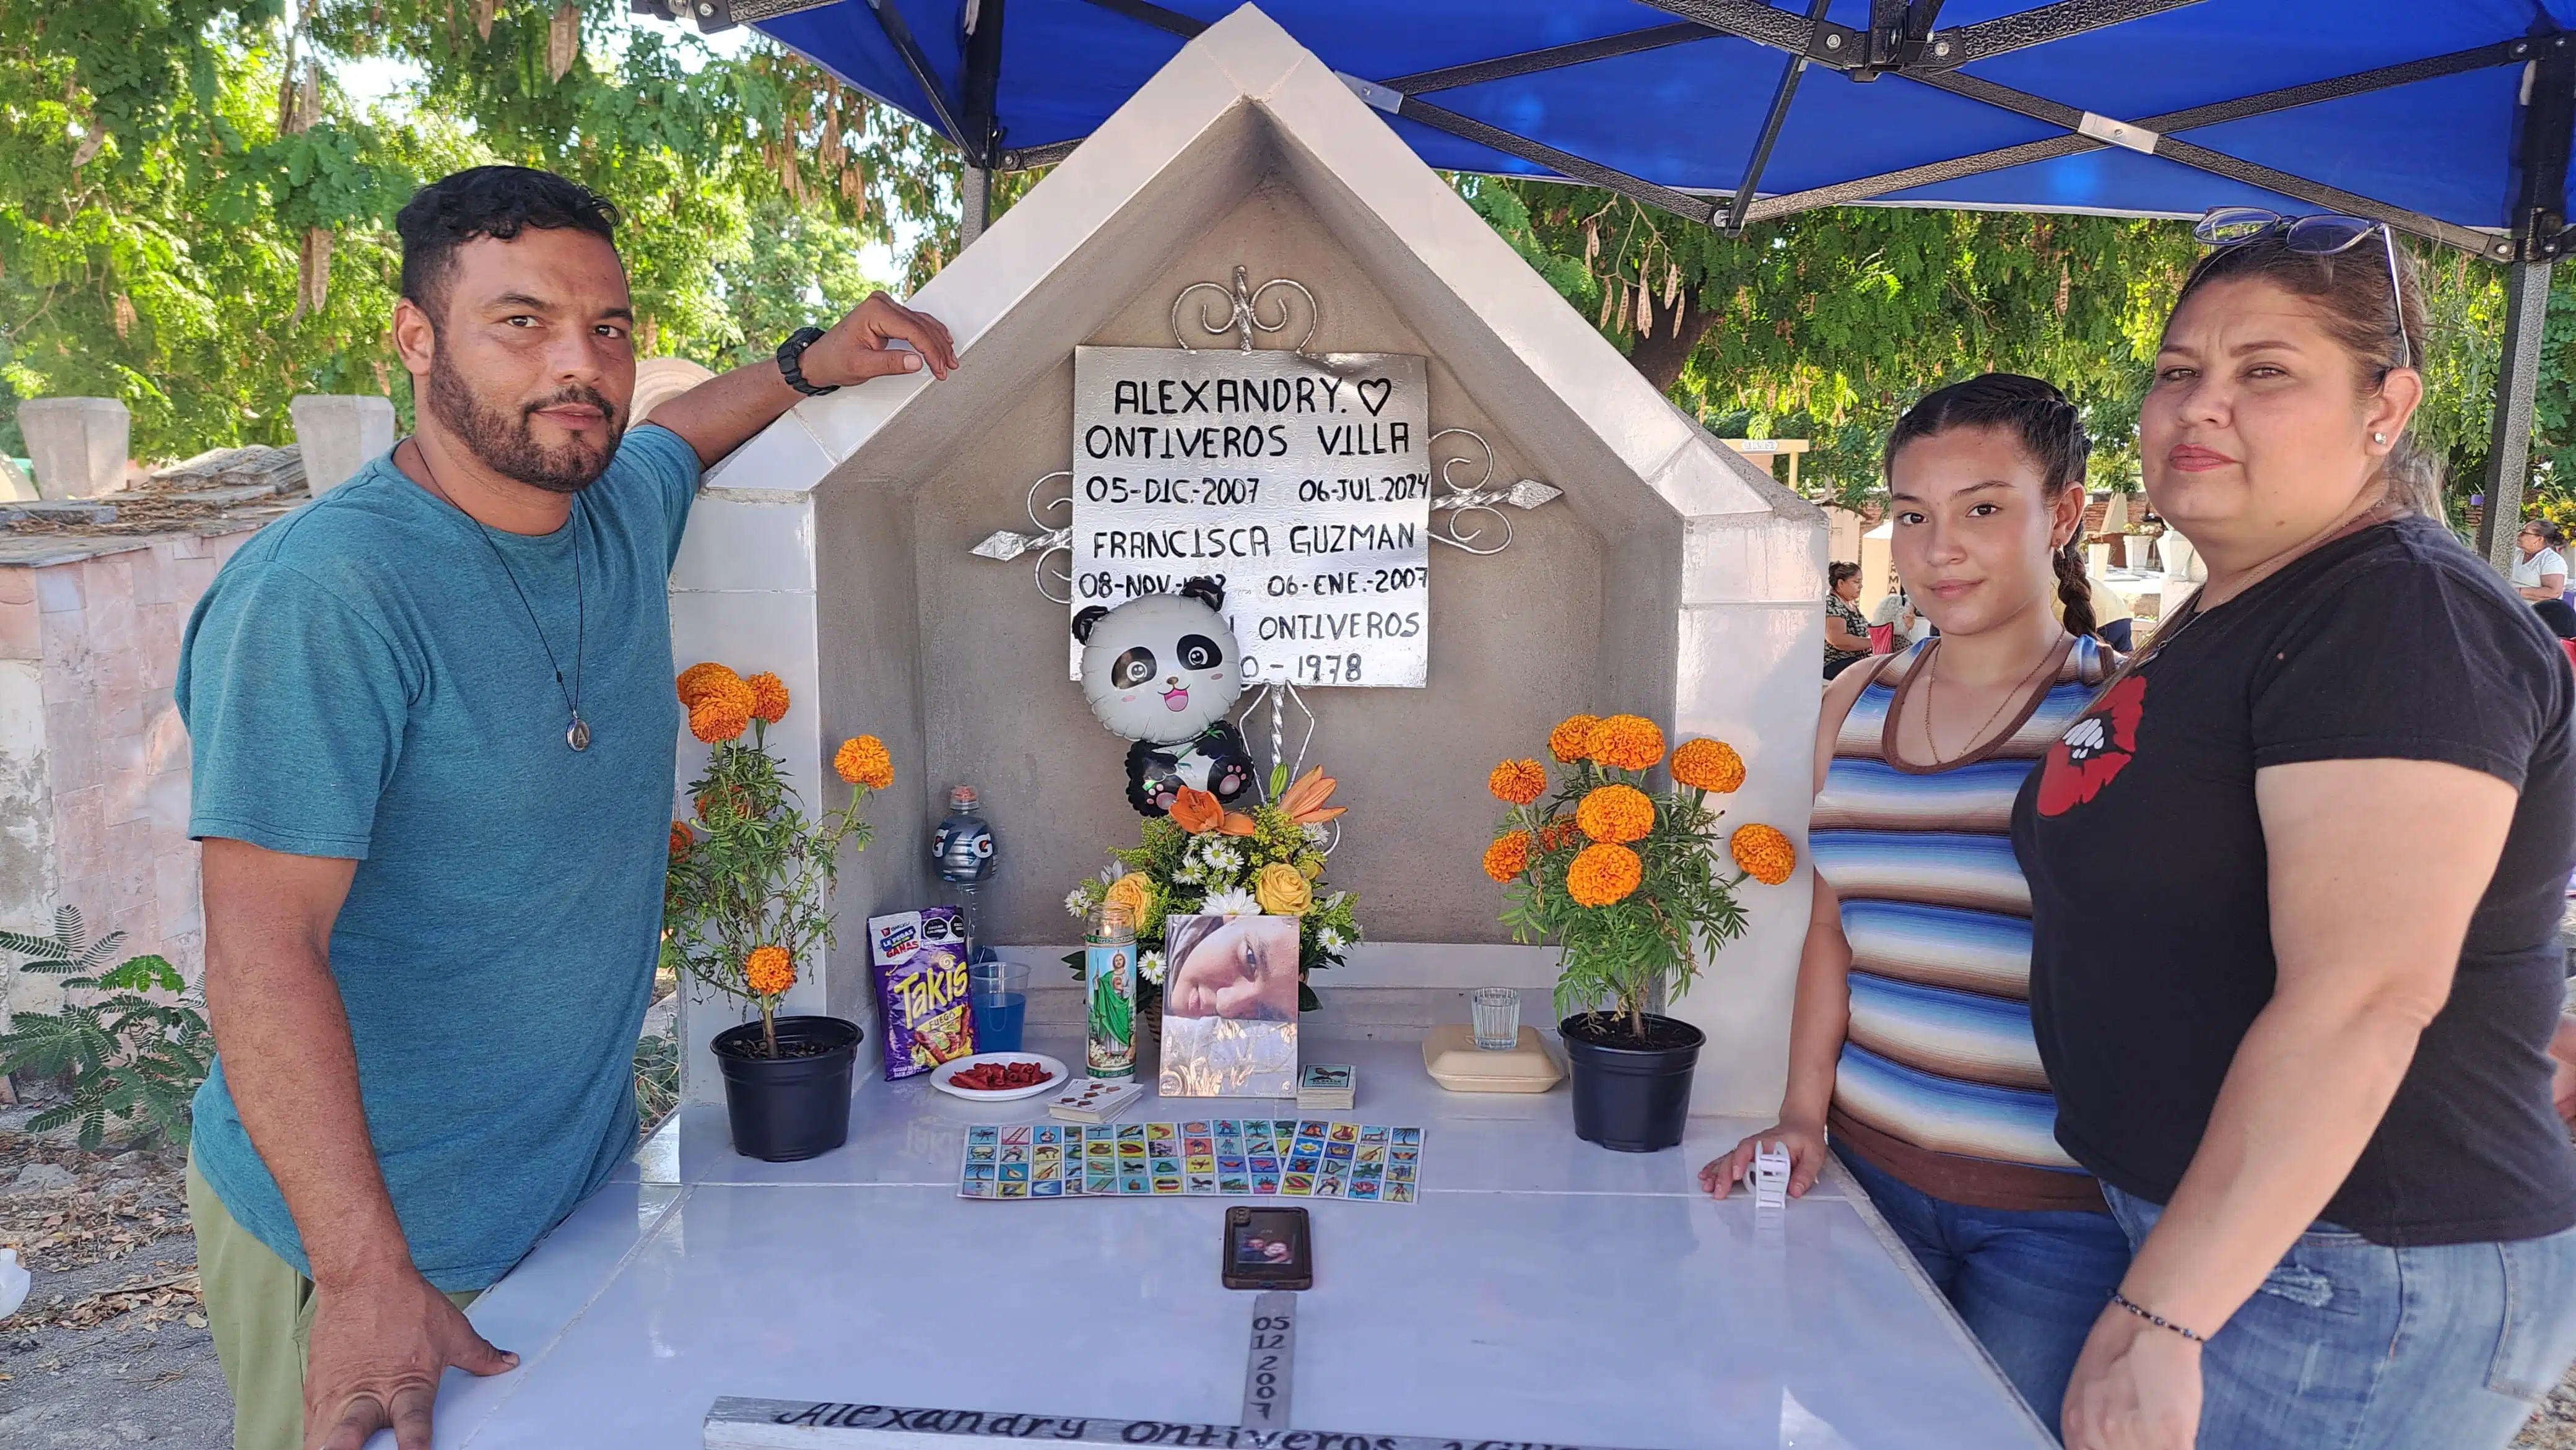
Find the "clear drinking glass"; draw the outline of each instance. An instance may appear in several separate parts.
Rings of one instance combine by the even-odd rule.
[[[1518,1045],[1520,997],[1517,989],[1502,987],[1475,989],[1471,994],[1472,1030],[1476,1047],[1487,1050],[1508,1050]]]

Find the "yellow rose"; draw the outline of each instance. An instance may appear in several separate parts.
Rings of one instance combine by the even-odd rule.
[[[1254,893],[1257,901],[1266,914],[1294,917],[1302,915],[1311,905],[1311,891],[1308,881],[1294,866],[1284,863],[1272,863],[1264,867],[1256,879]]]
[[[1152,899],[1151,879],[1143,872],[1130,872],[1110,884],[1104,896],[1104,905],[1123,911],[1129,927],[1140,927],[1143,923]]]

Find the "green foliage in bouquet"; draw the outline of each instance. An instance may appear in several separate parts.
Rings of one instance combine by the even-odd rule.
[[[1223,811],[1207,793],[1186,789],[1169,816],[1144,819],[1137,846],[1111,849],[1112,866],[1078,883],[1064,900],[1068,914],[1085,921],[1096,916],[1105,900],[1127,909],[1138,930],[1140,1011],[1158,1002],[1166,964],[1162,950],[1165,918],[1176,914],[1288,915],[1299,918],[1300,1010],[1312,1010],[1320,1004],[1305,974],[1340,964],[1361,937],[1353,893],[1328,889],[1322,879],[1331,834],[1326,824],[1344,809],[1324,804],[1337,783],[1314,769],[1291,785],[1282,766],[1273,770],[1268,801],[1247,811]],[[1077,977],[1083,975],[1083,955],[1079,951],[1064,958]]]

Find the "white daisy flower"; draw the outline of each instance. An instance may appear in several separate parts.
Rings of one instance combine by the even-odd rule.
[[[1330,830],[1322,823],[1305,823],[1300,829],[1304,840],[1311,845],[1322,846],[1330,839]]]
[[[1163,983],[1166,973],[1166,962],[1163,952],[1146,952],[1139,958],[1138,969],[1143,980],[1158,986]]]
[[[1326,953],[1338,954],[1344,949],[1345,941],[1337,930],[1327,928],[1318,935],[1318,945]]]
[[[1069,915],[1079,918],[1087,914],[1087,906],[1085,894],[1082,890],[1077,889],[1068,893],[1064,901],[1065,908]]]
[[[1262,910],[1254,894],[1247,890],[1237,887],[1210,894],[1200,908],[1200,914],[1230,917],[1261,915]]]

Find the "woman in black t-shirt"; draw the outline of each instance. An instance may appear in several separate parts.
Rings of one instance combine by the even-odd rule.
[[[2420,394],[2421,308],[2383,229],[2350,219],[2255,220],[2196,267],[2168,324],[2139,427],[2146,493],[2206,560],[2208,584],[2054,746],[2017,801],[2013,838],[2034,898],[2033,1025],[2058,1104],[2058,1141],[2097,1178],[2138,1252],[2089,1339],[2064,1400],[2069,1447],[2502,1447],[2576,1354],[2576,1157],[2551,1103],[2551,1049],[2566,973],[2556,931],[2576,842],[2575,675],[2530,608],[2437,522],[2438,494],[2404,432]]]

